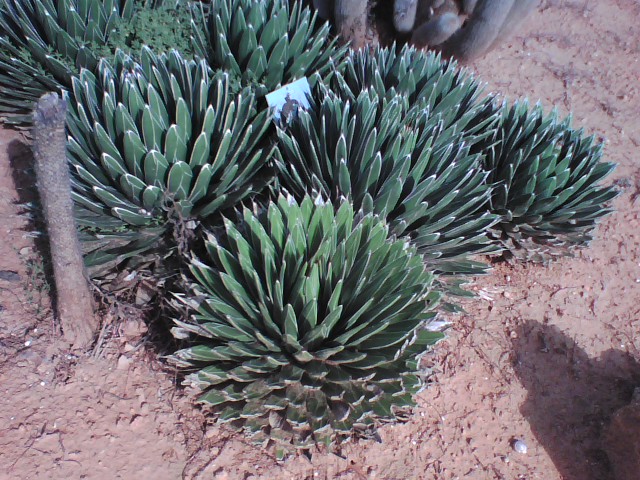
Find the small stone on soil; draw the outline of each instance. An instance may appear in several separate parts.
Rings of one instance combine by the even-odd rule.
[[[0,280],[2,280],[10,282],[19,282],[21,279],[20,275],[17,272],[8,270],[0,270]]]
[[[527,444],[523,441],[518,439],[513,442],[513,449],[517,452],[522,454],[526,454],[528,449]]]
[[[132,361],[132,360],[125,356],[126,355],[121,355],[118,359],[117,365],[117,369],[121,370],[125,370],[128,369]]]

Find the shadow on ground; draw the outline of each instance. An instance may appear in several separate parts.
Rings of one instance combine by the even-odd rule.
[[[528,395],[520,410],[530,424],[534,435],[550,456],[564,480],[613,480],[610,465],[601,441],[601,433],[615,411],[629,403],[635,387],[640,386],[640,364],[627,352],[619,350],[607,350],[597,358],[590,358],[573,340],[562,333],[558,328],[527,320],[519,329],[517,337],[513,341],[515,370]]]
[[[7,146],[7,153],[11,166],[12,176],[15,188],[18,195],[18,203],[22,205],[34,204],[39,206],[39,197],[36,184],[33,155],[31,149],[27,143],[13,139]]]
[[[17,202],[19,213],[28,219],[25,230],[34,238],[34,246],[37,258],[41,259],[41,266],[44,270],[43,274],[46,281],[51,288],[49,299],[54,310],[56,300],[53,268],[50,258],[50,254],[45,222],[42,213],[42,208],[38,191],[34,166],[33,152],[27,143],[17,140],[12,140],[7,147],[7,153],[11,166],[12,178],[18,197]],[[28,269],[33,268],[32,262],[28,262]]]

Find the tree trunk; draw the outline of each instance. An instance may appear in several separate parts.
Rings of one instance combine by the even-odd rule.
[[[76,349],[86,349],[92,344],[98,325],[98,320],[93,313],[93,300],[85,274],[83,259],[74,218],[70,179],[66,155],[66,135],[65,130],[66,102],[53,92],[42,96],[37,103],[34,113],[34,155],[38,189],[46,221],[56,289],[57,313],[61,325],[64,338]]]
[[[335,21],[338,28],[338,33],[346,40],[350,41],[350,46],[357,50],[365,47],[368,42],[367,36],[368,32],[369,0],[335,0],[334,13]]]

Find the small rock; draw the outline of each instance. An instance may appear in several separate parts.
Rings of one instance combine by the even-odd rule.
[[[32,349],[24,349],[16,356],[21,360],[26,360],[30,364],[34,365],[38,368],[43,361],[41,356]]]
[[[130,428],[134,431],[138,431],[143,429],[145,425],[145,423],[144,419],[140,416],[136,415],[131,421],[130,424]]]
[[[2,280],[10,282],[19,282],[21,279],[20,275],[17,272],[9,270],[0,270],[0,280]]]
[[[223,469],[219,469],[214,473],[214,477],[213,478],[217,480],[229,480],[229,474],[225,471]]]
[[[32,247],[24,247],[19,250],[19,254],[22,256],[26,256],[32,253]]]
[[[128,340],[140,339],[144,335],[147,333],[147,326],[142,321],[138,320],[129,320],[122,323],[121,330],[124,337]]]
[[[60,438],[59,434],[55,433],[48,434],[44,433],[35,439],[34,448],[37,448],[39,452],[53,454],[60,451]]]
[[[515,441],[514,439],[512,446],[515,451],[521,454],[526,454],[528,450],[528,448],[526,444],[523,440],[517,439]]]
[[[136,294],[135,305],[140,306],[147,305],[156,294],[157,294],[157,290],[149,286],[143,284],[138,287]]]
[[[127,370],[132,362],[133,361],[124,355],[121,355],[118,359],[117,365],[117,369],[120,370]]]

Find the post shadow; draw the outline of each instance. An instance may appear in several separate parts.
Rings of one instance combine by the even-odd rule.
[[[46,226],[42,212],[42,208],[36,182],[33,153],[29,145],[21,140],[13,139],[6,147],[7,154],[11,168],[11,175],[18,198],[15,203],[18,207],[18,213],[27,219],[25,231],[30,233],[33,238],[34,249],[43,262],[44,273],[47,283],[52,287],[49,293],[52,309],[56,309],[55,285],[50,257],[48,240],[46,232]]]
[[[7,154],[11,167],[12,178],[18,197],[18,204],[36,203],[39,206],[39,196],[37,191],[34,166],[33,154],[29,145],[22,141],[14,139],[7,144],[6,149]]]
[[[612,349],[606,351],[596,358],[590,358],[575,342],[556,327],[526,320],[517,330],[517,337],[512,340],[515,372],[529,394],[519,410],[529,422],[534,435],[552,459],[563,480],[614,480],[610,463],[605,452],[601,434],[615,411],[630,402],[635,387],[640,386],[640,363],[625,351]]]

